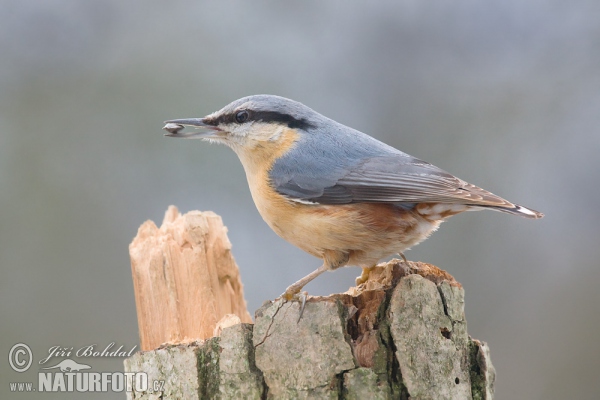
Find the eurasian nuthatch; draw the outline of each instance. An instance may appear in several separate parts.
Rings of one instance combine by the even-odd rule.
[[[307,252],[324,260],[321,267],[287,288],[283,296],[289,301],[309,282],[324,272],[348,265],[362,266],[363,272],[357,283],[365,282],[370,271],[381,259],[404,251],[426,239],[447,218],[465,211],[489,209],[530,218],[542,218],[542,213],[517,205],[456,177],[433,165],[406,154],[363,133],[336,122],[295,101],[272,95],[256,95],[239,99],[206,117],[166,121],[167,137],[199,138],[229,146],[238,156],[244,168],[254,202],[264,220],[278,235]],[[193,132],[182,132],[185,125],[201,129]]]

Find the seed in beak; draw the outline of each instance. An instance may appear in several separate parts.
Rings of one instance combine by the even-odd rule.
[[[177,124],[173,123],[167,123],[163,128],[163,129],[172,134],[176,134],[180,131],[184,129],[184,126],[182,125]]]

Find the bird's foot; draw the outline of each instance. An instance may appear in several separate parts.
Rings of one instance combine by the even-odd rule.
[[[301,288],[295,289],[292,284],[279,298],[283,299],[286,302],[290,301],[292,302],[296,302],[300,303],[300,309],[299,316],[297,322],[300,322],[304,312],[307,298],[309,294],[305,291],[300,292]]]
[[[302,289],[298,287],[294,287],[294,285],[291,285],[291,286],[287,288],[285,292],[279,296],[281,298],[287,301],[292,301],[296,299],[299,294],[301,290]]]
[[[374,266],[370,267],[363,267],[362,270],[361,276],[356,278],[355,282],[357,286],[362,284],[368,281],[371,271],[376,267]]]

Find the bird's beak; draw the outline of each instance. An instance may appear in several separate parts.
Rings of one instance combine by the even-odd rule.
[[[189,118],[187,119],[178,119],[165,121],[166,125],[162,128],[168,132],[164,136],[182,138],[212,138],[217,136],[216,133],[221,131],[217,127],[205,123],[203,118]],[[181,132],[187,126],[194,126],[197,130],[189,132]]]

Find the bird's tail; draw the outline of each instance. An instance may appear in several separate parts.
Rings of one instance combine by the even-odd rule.
[[[478,209],[485,209],[497,211],[532,219],[538,219],[543,218],[544,214],[535,210],[531,209],[515,204],[513,204],[512,207],[508,206],[509,207],[501,206],[477,206],[471,208]]]

